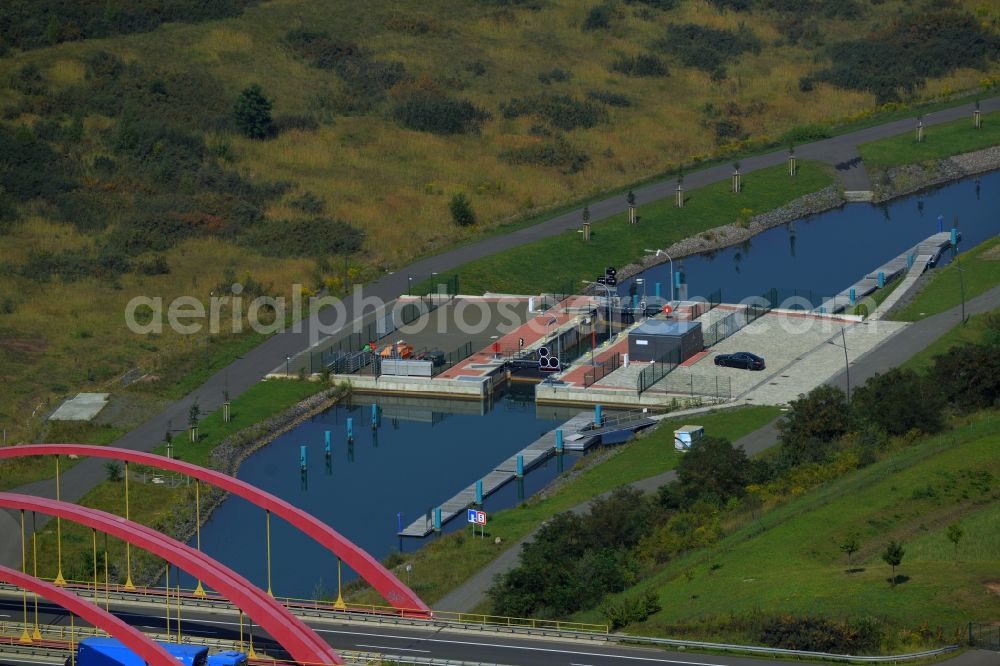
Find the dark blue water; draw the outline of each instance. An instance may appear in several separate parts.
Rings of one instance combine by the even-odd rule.
[[[580,410],[549,409],[537,414],[531,386],[528,392],[505,392],[491,405],[464,402],[457,407],[466,413],[448,413],[456,404],[422,400],[386,400],[380,429],[373,431],[370,426],[371,400],[356,396],[354,406],[337,406],[303,424],[245,460],[238,475],[241,479],[274,494],[315,515],[380,560],[394,549],[413,550],[424,540],[397,538],[397,512],[402,512],[405,526],[491,471],[499,463]],[[265,588],[266,584],[265,513],[244,500],[230,496],[202,529],[202,549]],[[321,585],[328,593],[336,589],[336,557],[274,515],[271,520],[273,590],[276,595],[311,598]],[[485,500],[486,512],[510,507],[541,489],[564,469],[569,469],[580,456],[567,454],[530,471],[522,481],[511,482]],[[299,445],[307,445],[309,472],[304,480],[299,472]],[[333,452],[329,468],[324,463],[324,431],[332,431]],[[462,515],[444,526],[446,532],[468,527]],[[353,417],[354,443],[350,448],[346,441],[346,417]],[[345,583],[356,576],[344,568]]]
[[[970,178],[881,206],[854,204],[768,230],[739,245],[705,255],[697,255],[674,261],[674,270],[683,270],[690,296],[705,296],[721,287],[723,301],[734,303],[776,287],[784,293],[793,290],[812,294],[814,302],[842,291],[871,271],[938,231],[937,216],[942,215],[945,230],[950,230],[956,217],[962,237],[959,250],[964,251],[1000,232],[1000,172],[992,172],[977,179]],[[645,277],[647,293],[652,296],[657,282],[661,283],[662,297],[669,297],[669,265],[665,263],[649,269],[638,277]],[[628,294],[632,279],[619,285],[619,293]]]

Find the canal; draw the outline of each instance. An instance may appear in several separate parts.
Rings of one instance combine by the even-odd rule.
[[[396,549],[413,550],[423,540],[401,541],[396,537],[398,512],[405,526],[492,469],[495,465],[577,413],[576,409],[535,408],[532,388],[514,388],[487,404],[381,398],[382,424],[376,432],[369,427],[371,401],[356,397],[354,405],[339,405],[317,416],[249,457],[240,468],[238,477],[306,509],[379,559]],[[854,204],[765,231],[744,244],[673,262],[684,273],[692,295],[705,295],[721,287],[723,300],[731,302],[758,295],[773,287],[811,294],[814,303],[845,288],[863,275],[937,231],[939,214],[948,230],[956,218],[963,238],[959,248],[964,251],[1000,232],[1000,172],[994,172],[882,205]],[[202,548],[258,584],[266,584],[264,513],[238,498],[228,498],[202,529]],[[311,598],[322,589],[328,595],[336,589],[336,558],[280,520],[272,520],[273,586],[276,595]],[[522,484],[511,483],[485,501],[487,513],[516,505],[574,464],[578,457],[568,454],[528,473]],[[669,296],[669,266],[663,263],[642,273],[649,291],[660,281],[664,296]],[[323,459],[324,433],[331,430],[334,445],[329,467]],[[299,474],[299,445],[307,445],[309,468],[306,478]],[[346,443],[346,418],[354,418],[354,444]],[[445,531],[466,528],[458,519],[445,526]],[[619,293],[628,293],[634,278],[619,286]],[[345,582],[355,576],[345,568]]]

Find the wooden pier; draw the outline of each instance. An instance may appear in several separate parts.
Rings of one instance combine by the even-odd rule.
[[[606,427],[594,428],[594,412],[581,412],[554,430],[546,433],[522,450],[502,462],[492,471],[482,478],[482,494],[484,499],[517,476],[517,458],[522,455],[524,474],[555,454],[556,430],[563,430],[564,451],[583,451],[600,442],[604,436],[612,435],[615,442],[621,441],[623,431],[627,430],[633,433],[654,424],[654,420],[647,418],[637,418],[626,421],[611,419]],[[473,483],[442,504],[440,521],[442,526],[450,520],[460,515],[464,518],[467,509],[476,503],[476,487]],[[423,537],[434,531],[433,515],[423,515],[399,532],[398,536]]]
[[[866,275],[860,281],[824,302],[816,310],[820,312],[834,314],[854,307],[864,298],[878,289],[878,275],[882,272],[885,285],[913,268],[918,268],[922,271],[936,262],[940,255],[951,243],[951,231],[934,234]],[[851,293],[853,289],[854,298],[852,303]]]

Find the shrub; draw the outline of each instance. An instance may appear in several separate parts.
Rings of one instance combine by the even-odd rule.
[[[567,82],[571,80],[573,76],[571,72],[557,68],[555,68],[549,71],[540,73],[538,76],[539,81],[544,84],[547,85],[553,82]]]
[[[746,52],[760,53],[761,41],[748,28],[743,28],[736,32],[697,24],[671,24],[664,39],[657,43],[658,48],[677,57],[685,66],[697,68],[710,73],[724,72],[725,64]]]
[[[589,155],[576,148],[561,136],[556,136],[553,140],[524,147],[511,149],[501,152],[499,157],[502,161],[516,165],[534,165],[560,168],[564,173],[575,173],[583,169],[589,161]]]
[[[310,192],[304,192],[302,195],[292,200],[290,205],[304,212],[314,214],[322,214],[325,210],[325,203],[323,199]]]
[[[272,102],[264,96],[261,86],[257,84],[253,84],[242,92],[235,102],[233,111],[237,124],[244,135],[252,139],[263,139],[273,134],[273,121],[271,115]]]
[[[642,595],[626,598],[616,601],[608,598],[600,605],[600,611],[613,631],[632,623],[645,621],[651,615],[663,609],[655,592],[651,589],[647,589]]]
[[[532,115],[544,120],[557,128],[568,131],[578,128],[590,128],[607,120],[608,115],[605,109],[585,101],[581,101],[567,95],[558,95],[545,94],[535,96],[512,99],[500,107],[504,117],[511,118]]]
[[[678,6],[680,0],[625,0],[627,4],[641,4],[655,9],[659,9],[665,11],[673,9]]]
[[[476,131],[484,120],[489,117],[486,112],[476,107],[470,101],[454,99],[431,91],[418,91],[397,102],[393,109],[393,115],[396,121],[408,129],[446,135]]]
[[[273,134],[281,134],[286,132],[295,130],[309,132],[315,131],[319,128],[319,124],[312,116],[304,115],[284,115],[277,118],[274,122],[272,128]]]
[[[611,8],[608,5],[602,4],[591,7],[582,25],[582,30],[587,31],[606,29],[610,27]]]
[[[669,72],[668,68],[659,57],[653,54],[646,53],[633,56],[619,56],[611,66],[611,70],[623,73],[629,76],[643,77],[658,76],[668,76]]]
[[[313,67],[324,69],[333,69],[337,62],[344,58],[359,54],[360,50],[355,44],[347,42],[340,42],[332,39],[327,32],[314,32],[299,27],[286,33],[285,40],[294,53],[308,61]]]
[[[603,90],[591,90],[587,92],[587,98],[613,107],[629,107],[632,105],[631,101],[627,96],[609,91]]]
[[[876,374],[853,393],[852,408],[859,417],[892,435],[903,435],[914,428],[928,434],[938,432],[943,426],[943,397],[936,383],[929,381],[912,371],[895,368],[884,374]]]
[[[889,25],[865,37],[836,44],[828,49],[831,66],[814,74],[816,78],[844,88],[873,92],[880,103],[899,99],[900,91],[910,94],[925,83],[927,77],[945,76],[962,67],[983,69],[988,62],[1000,56],[1000,37],[969,13],[950,10],[905,15]]]
[[[267,255],[280,256],[297,256],[320,257],[332,255],[348,255],[356,252],[361,248],[364,237],[363,233],[345,221],[337,219],[315,218],[303,220],[266,221],[242,238],[243,243]]]
[[[476,217],[470,202],[464,193],[457,193],[452,198],[449,205],[449,210],[451,214],[454,224],[461,227],[470,226],[476,224]]]

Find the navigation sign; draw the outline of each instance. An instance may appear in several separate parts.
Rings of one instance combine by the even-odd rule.
[[[480,525],[485,525],[487,521],[487,517],[485,511],[475,511],[476,517],[476,523]]]
[[[467,511],[467,522],[472,523],[478,523],[477,517],[478,512],[479,513],[476,509],[470,508]]]

